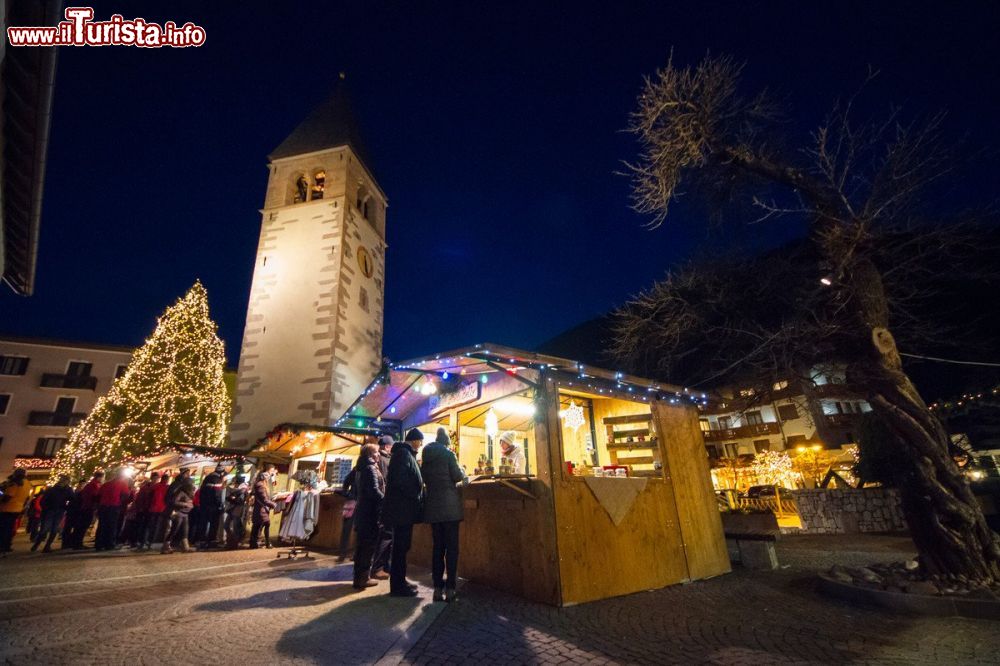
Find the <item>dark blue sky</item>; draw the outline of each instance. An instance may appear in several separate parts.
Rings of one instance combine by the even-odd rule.
[[[159,313],[199,277],[205,284],[232,363],[237,361],[266,180],[266,156],[330,90],[340,70],[347,72],[377,178],[390,199],[385,351],[396,360],[486,340],[529,347],[608,309],[645,286],[706,239],[695,215],[681,208],[666,227],[649,232],[628,208],[628,180],[614,174],[635,151],[630,137],[621,133],[644,75],[665,63],[672,48],[678,62],[695,62],[708,51],[747,60],[750,85],[766,85],[788,102],[793,129],[804,134],[820,120],[834,98],[856,88],[870,63],[882,70],[875,98],[920,110],[948,109],[951,129],[992,150],[1000,139],[998,13],[995,3],[840,2],[352,3],[96,2],[99,20],[116,12],[157,21],[192,21],[207,28],[207,44],[198,49],[65,48],[60,51],[35,296],[24,300],[5,291],[0,297],[0,332],[126,344],[141,344]],[[966,182],[995,198],[997,181],[992,157]],[[779,243],[788,230],[759,228],[761,244]]]

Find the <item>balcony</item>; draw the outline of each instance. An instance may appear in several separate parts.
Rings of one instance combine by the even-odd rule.
[[[53,373],[43,373],[40,386],[48,388],[95,390],[97,383],[97,378],[93,376],[72,375]]]
[[[843,413],[839,414],[833,414],[825,415],[829,426],[834,427],[841,427],[854,426],[859,424],[863,414],[853,413]]]
[[[75,412],[69,413],[38,411],[32,411],[29,413],[28,426],[39,426],[70,427],[78,425],[86,416],[86,413],[79,413]]]
[[[780,428],[779,423],[769,422],[742,426],[735,428],[702,431],[705,442],[729,441],[746,438],[780,434]]]
[[[836,398],[857,399],[861,397],[855,392],[850,390],[848,386],[838,383],[828,383],[826,384],[816,385],[813,390],[815,397],[820,398]]]

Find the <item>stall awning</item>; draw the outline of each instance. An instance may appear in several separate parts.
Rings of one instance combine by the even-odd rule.
[[[485,383],[502,373],[520,377],[528,386],[539,376],[555,376],[564,380],[576,378],[581,387],[662,398],[681,399],[699,404],[705,397],[702,393],[676,386],[587,365],[571,360],[489,343],[469,347],[393,364],[371,383],[360,397],[335,423],[335,427],[345,426],[363,428],[374,425],[407,422],[410,416],[433,405],[444,394],[452,396],[472,379]]]

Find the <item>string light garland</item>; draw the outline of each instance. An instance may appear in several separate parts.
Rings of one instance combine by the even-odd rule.
[[[70,430],[68,444],[58,452],[50,477],[50,482],[63,473],[79,479],[108,464],[136,459],[162,449],[167,442],[194,442],[209,446],[221,446],[226,438],[231,409],[230,399],[224,381],[225,356],[223,343],[217,335],[217,325],[210,319],[207,292],[199,281],[161,316],[152,335],[135,353],[124,374],[115,380],[108,394],[98,399],[92,411],[78,426]]]
[[[708,393],[686,387],[682,389],[663,385],[658,382],[629,376],[620,371],[612,373],[577,361],[571,361],[557,365],[547,360],[517,357],[495,352],[476,343],[472,351],[459,352],[446,358],[441,355],[395,364],[385,358],[382,372],[335,423],[335,427],[363,415],[365,399],[373,392],[385,386],[384,374],[394,372],[418,374],[418,378],[412,386],[416,395],[427,397],[433,392],[428,386],[434,386],[430,378],[435,377],[442,380],[455,379],[454,370],[458,370],[458,377],[474,375],[481,384],[488,384],[497,373],[493,371],[471,370],[472,365],[508,363],[516,366],[499,371],[518,378],[520,370],[536,370],[553,388],[564,387],[639,402],[663,401],[674,405],[689,404],[701,409],[709,405]],[[408,386],[395,400],[404,400],[407,396]],[[453,365],[471,360],[480,362],[464,365]],[[396,414],[396,408],[392,406],[389,413]]]
[[[928,407],[933,411],[940,412],[946,412],[958,409],[981,400],[992,400],[1000,397],[1000,387],[996,387],[992,389],[977,393],[969,393],[963,394],[960,398],[949,401],[937,402],[933,403]]]

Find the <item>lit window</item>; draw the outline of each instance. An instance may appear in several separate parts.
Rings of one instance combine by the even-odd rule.
[[[535,405],[529,393],[515,393],[489,403],[484,403],[459,412],[458,417],[461,425],[458,445],[458,459],[460,464],[470,474],[535,475],[537,470],[535,444]],[[436,429],[432,425],[420,430],[431,436]]]
[[[781,380],[774,383],[771,390],[778,391],[788,388],[789,382],[786,380]]]

